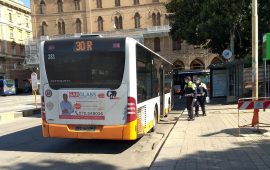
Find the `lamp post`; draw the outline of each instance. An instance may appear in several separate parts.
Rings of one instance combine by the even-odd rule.
[[[257,6],[257,0],[252,0],[252,85],[252,97],[256,99],[258,98],[258,23]]]

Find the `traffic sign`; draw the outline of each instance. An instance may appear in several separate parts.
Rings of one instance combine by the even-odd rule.
[[[31,75],[31,80],[32,88],[34,91],[38,90],[38,84],[37,75],[34,71]]]
[[[229,50],[227,49],[223,51],[222,54],[223,57],[228,60],[232,57],[232,52]]]
[[[267,59],[265,60],[270,60],[270,33],[268,33],[263,36],[262,53],[263,57]]]

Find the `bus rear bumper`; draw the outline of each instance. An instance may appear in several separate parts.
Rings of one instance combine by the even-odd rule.
[[[82,127],[86,127],[85,131],[85,129],[81,130],[76,130],[76,126],[79,126],[77,125],[67,125],[53,124],[49,124],[43,120],[42,125],[42,129],[43,135],[44,137],[59,138],[64,138],[85,139],[98,139],[119,140],[136,140],[137,138],[137,122],[136,120],[129,123],[123,125],[107,126],[90,126],[93,127],[95,127],[95,130],[91,129],[89,132],[87,129],[89,126],[81,125]]]

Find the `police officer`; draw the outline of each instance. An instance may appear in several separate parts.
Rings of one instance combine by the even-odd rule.
[[[196,89],[196,85],[191,81],[191,77],[187,76],[185,79],[184,94],[186,98],[186,107],[188,111],[188,120],[191,121],[189,120],[194,120],[193,107],[194,102],[196,102],[196,97],[197,97],[196,95],[197,93]]]
[[[207,95],[207,89],[206,85],[202,82],[200,78],[198,78],[196,82],[197,86],[197,104],[195,106],[195,115],[198,116],[199,116],[198,111],[199,113],[199,106],[200,106],[204,117],[205,115],[206,117],[205,104],[205,103]]]

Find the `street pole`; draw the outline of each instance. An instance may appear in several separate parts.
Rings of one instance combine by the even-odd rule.
[[[258,24],[257,5],[257,0],[252,0],[252,85],[253,83],[252,90],[252,94],[253,100],[258,100]],[[252,124],[253,128],[257,123],[257,130],[259,130],[259,109],[255,109],[254,107],[253,119],[252,120]]]
[[[253,82],[252,91],[252,96],[254,99],[258,99],[258,23],[257,6],[257,0],[252,0],[252,84]]]

